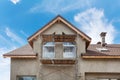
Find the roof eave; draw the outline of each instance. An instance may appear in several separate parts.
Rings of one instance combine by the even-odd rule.
[[[4,58],[8,58],[6,57],[13,58],[36,58],[38,56],[34,55],[23,55],[25,56],[21,55],[3,55]]]
[[[82,55],[81,57],[84,59],[120,59],[120,55],[104,55],[106,56],[102,55],[97,56],[99,55],[92,56],[94,55],[90,56]]]

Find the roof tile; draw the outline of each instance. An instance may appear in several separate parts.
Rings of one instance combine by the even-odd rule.
[[[106,49],[109,51],[100,51],[96,49],[99,48],[103,48],[103,47],[99,44],[90,44],[90,46],[88,48],[86,53],[81,55],[86,56],[120,56],[120,44],[107,44],[104,48]]]
[[[36,53],[34,53],[30,45],[28,44],[24,46],[14,50],[3,55],[4,56],[36,56]]]

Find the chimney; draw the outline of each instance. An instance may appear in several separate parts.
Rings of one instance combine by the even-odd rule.
[[[103,48],[106,44],[105,41],[106,32],[101,32],[100,37],[101,35],[101,44]]]

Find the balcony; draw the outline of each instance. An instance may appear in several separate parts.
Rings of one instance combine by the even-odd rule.
[[[59,49],[60,45],[59,47],[55,47],[49,45],[49,47],[47,46],[46,48],[46,44],[43,48],[43,54],[41,59],[40,60],[42,64],[65,64],[63,65],[68,64],[66,65],[70,64],[68,65],[75,64],[76,58],[75,49],[76,48],[72,46],[71,48],[71,46],[67,47],[65,45],[63,52],[60,51],[63,49]],[[57,50],[59,51],[57,52],[56,50]],[[53,48],[57,48],[55,49]]]
[[[62,58],[64,59],[42,59],[40,60],[42,64],[56,64],[67,65],[71,65],[75,64],[76,60],[74,59],[66,59]]]
[[[70,65],[75,64],[76,60],[75,61],[76,57],[76,50],[75,39],[76,35],[65,35],[67,34],[62,35],[58,35],[54,34],[55,35],[42,35],[44,45],[43,43],[43,51],[42,56],[40,60],[42,64],[56,64],[67,65],[65,64]]]

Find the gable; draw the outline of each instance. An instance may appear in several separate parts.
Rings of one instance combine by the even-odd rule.
[[[38,31],[28,38],[28,41],[30,45],[33,47],[33,42],[36,38],[44,32],[47,31],[47,29],[49,29],[52,28],[52,26],[55,26],[57,24],[58,25],[59,24],[59,25],[63,25],[67,27],[70,28],[67,30],[68,31],[69,29],[71,29],[71,33],[73,31],[73,33],[76,33],[79,34],[83,39],[86,40],[87,47],[90,43],[91,42],[91,38],[84,33],[72,25],[71,23],[70,23],[62,17],[59,15],[47,24],[44,27],[39,30]],[[63,30],[64,31],[60,26],[57,26],[58,28],[60,28],[59,30]],[[58,33],[62,33],[60,31],[58,31]],[[59,23],[62,23],[62,24]],[[67,28],[64,28],[67,29]],[[63,27],[63,26],[62,26]],[[54,29],[55,29],[55,28]],[[58,30],[58,29],[57,29]],[[66,31],[65,31],[66,32]],[[52,34],[52,33],[51,34]]]
[[[64,32],[66,34],[75,34],[77,33],[68,27],[66,27],[68,26],[61,22],[57,23],[54,24],[50,27],[41,33],[44,34],[52,34],[53,33],[58,34],[62,34]]]

